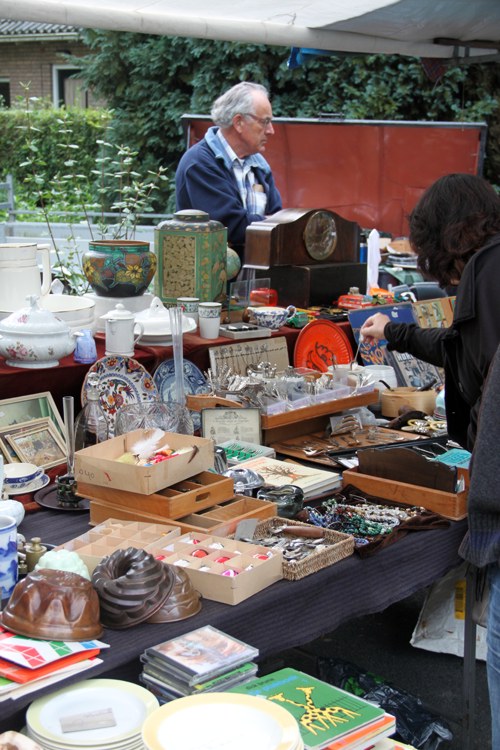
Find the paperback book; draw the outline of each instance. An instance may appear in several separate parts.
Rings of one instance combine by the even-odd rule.
[[[16,635],[5,629],[0,627],[0,658],[19,665],[28,669],[36,669],[59,660],[73,654],[96,649],[100,650],[110,647],[106,643],[96,640],[67,642],[63,641],[48,641]]]
[[[265,484],[277,487],[290,484],[300,487],[303,491],[306,499],[325,493],[340,486],[341,482],[341,475],[336,472],[306,466],[290,461],[283,461],[264,456],[245,461],[245,468],[255,470],[264,480]]]
[[[0,658],[0,676],[16,683],[26,683],[59,671],[69,666],[82,661],[99,655],[100,649],[91,649],[71,654],[58,660],[33,669],[25,667],[19,665]]]
[[[385,711],[376,705],[316,678],[291,668],[286,668],[231,689],[230,692],[257,695],[282,706],[294,716],[298,723],[305,750],[322,750],[331,746],[334,742],[347,737],[361,728],[372,724],[385,716]]]
[[[165,669],[175,677],[191,686],[211,679],[256,658],[259,654],[257,649],[208,625],[146,649],[144,653],[145,659],[154,658],[161,661],[165,664]]]
[[[359,353],[364,365],[388,365],[394,367],[398,385],[409,387],[420,387],[432,381],[437,382],[443,382],[443,373],[440,369],[409,354],[389,350],[385,339],[371,343],[364,341],[359,343],[359,333],[362,326],[368,317],[378,312],[385,314],[395,323],[419,324],[411,303],[397,303],[399,304],[356,309],[348,312],[349,319],[356,342],[360,347]]]

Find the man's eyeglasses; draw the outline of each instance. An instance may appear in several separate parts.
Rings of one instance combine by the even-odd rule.
[[[273,120],[272,117],[268,117],[262,118],[250,113],[244,113],[244,115],[243,116],[252,118],[254,120],[260,124],[264,129],[272,125]]]

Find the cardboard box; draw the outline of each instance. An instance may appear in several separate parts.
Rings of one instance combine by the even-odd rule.
[[[389,500],[395,503],[420,506],[437,513],[451,520],[461,520],[467,516],[467,490],[456,493],[451,493],[416,485],[360,473],[358,470],[344,470],[343,475],[343,486],[353,485],[362,491],[373,496]]]
[[[150,495],[143,494],[88,484],[84,482],[78,482],[78,495],[91,500],[100,500],[120,508],[145,511],[160,518],[175,519],[191,513],[196,513],[233,497],[234,493],[234,482],[232,478],[223,476],[210,472],[202,472],[196,475]]]
[[[276,504],[268,501],[240,495],[236,495],[232,499],[214,506],[198,513],[193,513],[177,519],[168,519],[143,510],[142,507],[130,508],[120,507],[98,499],[90,501],[90,524],[100,523],[111,517],[132,521],[139,520],[167,524],[179,528],[181,533],[190,532],[211,532],[223,536],[233,534],[239,522],[251,518],[257,518],[261,519],[272,518],[276,516]]]
[[[76,552],[83,560],[91,574],[100,561],[117,549],[127,549],[131,547],[148,550],[151,545],[158,544],[163,544],[180,536],[180,528],[162,524],[121,520],[114,518],[110,518],[84,534],[72,539],[57,547],[57,549],[65,549]]]
[[[75,453],[75,479],[79,482],[149,495],[186,479],[201,472],[214,467],[214,443],[209,439],[166,432],[158,447],[166,445],[175,450],[191,448],[192,450],[151,466],[140,466],[118,462],[117,458],[130,451],[132,446],[151,431],[145,430],[136,430],[81,450]]]
[[[153,544],[148,550],[157,556],[161,556],[164,562],[182,567],[189,577],[194,587],[204,598],[232,605],[237,604],[282,578],[282,555],[280,551],[272,551],[270,557],[268,548],[213,535],[196,532],[186,534],[175,539]],[[237,573],[233,577],[227,574],[233,570]]]

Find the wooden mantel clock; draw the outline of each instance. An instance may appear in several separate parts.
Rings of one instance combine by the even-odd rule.
[[[360,226],[356,223],[350,221],[327,209],[310,209],[288,208],[280,211],[262,221],[253,223],[246,229],[245,254],[245,266],[252,268],[265,268],[288,265],[310,265],[356,261],[358,257]]]
[[[360,227],[357,223],[347,220],[330,210],[321,208],[317,209],[287,208],[261,221],[250,224],[246,231],[244,268],[255,269],[256,278],[270,278],[271,287],[277,290],[280,305],[294,304],[299,307],[307,307],[313,305],[331,305],[342,293],[346,293],[351,286],[357,286],[363,293],[366,289],[366,264],[358,263],[359,251]]]

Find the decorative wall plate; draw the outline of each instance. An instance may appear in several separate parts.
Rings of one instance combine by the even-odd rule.
[[[90,374],[95,372],[99,377],[99,386],[101,394],[100,403],[108,419],[110,436],[114,436],[114,425],[117,411],[124,405],[158,400],[158,392],[152,377],[140,363],[131,357],[116,355],[101,358],[91,366],[83,382],[81,396],[82,406],[87,403],[87,393],[89,389],[88,379]]]
[[[162,361],[153,374],[153,379],[161,401],[165,403],[176,401],[175,382],[175,364],[173,359]],[[184,383],[184,388],[185,394],[197,394],[207,392],[207,381],[197,366],[189,360],[183,359]],[[191,414],[193,421],[195,430],[200,430],[201,420],[200,413],[192,410]]]
[[[340,326],[326,320],[315,320],[305,326],[300,332],[295,344],[294,355],[294,366],[318,370],[325,373],[330,366],[337,364],[349,364],[353,358],[353,351],[348,338]]]

